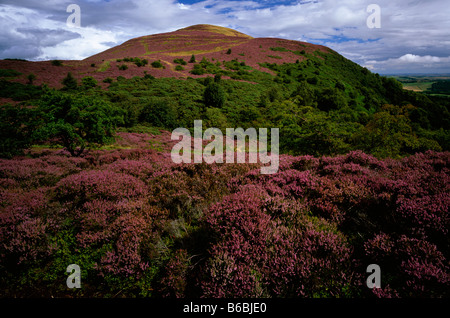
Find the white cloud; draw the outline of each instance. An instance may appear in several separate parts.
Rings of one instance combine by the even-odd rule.
[[[207,23],[231,27],[255,37],[282,37],[326,45],[358,63],[372,67],[373,71],[387,72],[389,67],[406,70],[413,64],[415,68],[432,69],[439,67],[450,73],[450,63],[447,56],[450,51],[450,7],[445,0],[414,1],[410,0],[376,0],[381,9],[382,28],[378,29],[369,29],[366,24],[367,14],[366,9],[374,0],[345,0],[287,1],[275,5],[268,1],[249,0],[245,1],[207,0],[191,4],[173,0],[111,0],[107,2],[98,0],[78,0],[82,14],[82,29],[66,29],[65,22],[69,14],[65,11],[70,0],[56,0],[40,2],[29,0],[3,0],[0,9],[0,58],[9,57],[22,46],[22,58],[39,59],[48,57],[71,58],[84,58],[134,37],[174,30],[194,24]],[[52,30],[56,44],[42,30]],[[79,37],[74,38],[74,31]]]
[[[392,73],[397,72],[420,73],[424,73],[426,72],[431,73],[440,72],[443,70],[449,71],[450,60],[450,56],[442,57],[428,55],[422,56],[409,53],[401,56],[397,58],[390,58],[386,60],[376,61],[378,60],[370,60],[366,62],[365,67],[372,70],[381,70],[385,72],[390,72]]]
[[[448,58],[442,58],[434,56],[426,55],[427,56],[422,56],[411,54],[406,54],[397,59],[401,62],[412,63],[431,63],[440,62],[444,60],[448,60]]]

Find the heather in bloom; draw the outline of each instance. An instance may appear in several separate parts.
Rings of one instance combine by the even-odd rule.
[[[84,278],[77,296],[252,297],[447,297],[449,288],[449,178],[450,154],[431,151],[396,160],[377,158],[359,151],[332,157],[280,155],[278,172],[271,174],[261,174],[261,163],[173,163],[169,153],[174,143],[167,132],[155,136],[133,133],[120,133],[119,148],[91,151],[82,157],[73,158],[64,150],[35,151],[32,156],[0,160],[0,269],[5,273],[0,279],[5,295],[69,296],[65,285],[54,283],[69,264],[79,264]],[[381,269],[381,289],[368,289],[365,283],[368,264],[378,264]]]

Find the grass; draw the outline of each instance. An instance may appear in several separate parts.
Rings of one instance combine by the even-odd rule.
[[[435,82],[417,82],[415,83],[403,83],[403,88],[409,90],[417,91],[421,92],[426,91],[429,89],[431,89],[431,85]]]
[[[109,69],[111,65],[110,66],[110,61],[104,61],[101,65],[100,63],[99,69],[98,67],[97,72],[104,72]]]

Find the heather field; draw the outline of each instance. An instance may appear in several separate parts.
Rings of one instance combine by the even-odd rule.
[[[115,144],[74,159],[63,149],[32,148],[28,156],[0,160],[1,210],[1,283],[3,296],[22,297],[58,296],[117,297],[391,297],[448,297],[450,272],[449,263],[449,181],[450,153],[429,151],[398,160],[381,160],[357,150],[337,157],[281,156],[279,172],[272,175],[261,175],[258,164],[174,164],[170,159],[171,140],[168,131],[156,134],[119,133]],[[83,289],[67,290],[64,274],[68,263],[81,266]],[[383,270],[382,288],[368,289],[365,283],[367,265],[377,263]]]

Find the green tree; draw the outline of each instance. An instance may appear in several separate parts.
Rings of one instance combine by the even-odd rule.
[[[156,127],[172,129],[177,127],[177,122],[174,110],[172,106],[168,100],[164,99],[158,99],[150,99],[144,106],[141,111],[139,118],[140,121],[146,122]]]
[[[281,150],[294,155],[300,155],[307,154],[316,156],[327,155],[334,155],[344,153],[350,150],[350,147],[346,140],[347,134],[345,128],[334,122],[326,112],[321,111],[309,106],[303,106],[296,112],[284,112],[278,116],[279,120],[276,127],[280,127],[280,148]]]
[[[36,79],[36,75],[32,73],[31,73],[27,76],[28,82],[28,84],[32,85],[34,80]]]
[[[204,93],[204,100],[205,106],[222,108],[221,107],[224,105],[225,101],[225,93],[221,85],[213,81],[206,86]]]
[[[82,78],[82,84],[83,88],[87,89],[94,88],[97,86],[97,80],[96,80],[91,76],[87,76]]]
[[[49,138],[57,138],[64,146],[69,151],[72,156],[79,156],[87,149],[98,147],[113,139],[113,135],[118,124],[123,122],[121,112],[108,103],[98,97],[75,96],[52,90],[47,90],[43,95],[38,106],[38,110],[45,119],[44,124],[38,129],[38,135],[40,139],[45,140]]]
[[[189,61],[189,63],[195,63],[196,61],[195,55],[193,53]]]
[[[355,136],[356,143],[361,149],[378,157],[384,158],[385,157],[398,158],[408,153],[411,153],[425,147],[426,149],[439,148],[437,142],[423,138],[418,138],[411,126],[411,122],[409,117],[409,113],[414,107],[410,105],[402,106],[384,105],[379,112],[375,113],[372,118]]]
[[[342,93],[338,89],[334,88],[325,88],[325,89],[317,91],[316,99],[320,110],[327,111],[339,109],[347,106],[346,100]]]
[[[62,84],[64,85],[64,90],[72,90],[77,89],[78,84],[76,79],[73,76],[71,72],[68,72],[67,76],[62,80]]]
[[[34,110],[29,108],[16,106],[11,106],[10,104],[0,105],[0,134],[3,138],[0,138],[0,157],[4,157],[9,158],[13,156],[22,154],[24,149],[28,148],[32,144],[34,128],[33,124]]]

